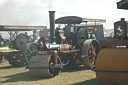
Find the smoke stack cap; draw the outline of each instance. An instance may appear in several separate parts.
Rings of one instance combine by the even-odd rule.
[[[125,18],[121,18],[121,21],[125,21]]]

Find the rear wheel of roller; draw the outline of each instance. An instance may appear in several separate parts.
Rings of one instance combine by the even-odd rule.
[[[96,59],[99,51],[99,42],[98,41],[93,39],[88,39],[90,40],[85,40],[82,47],[82,57],[83,55],[82,61],[85,67],[88,68],[92,68],[95,64]]]

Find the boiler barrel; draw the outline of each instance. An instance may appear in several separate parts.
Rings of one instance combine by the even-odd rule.
[[[101,50],[99,54],[98,53],[98,57],[96,63],[96,67],[95,72],[96,70],[96,75],[100,85],[128,85],[128,65],[127,67],[128,63],[128,48],[108,48]]]

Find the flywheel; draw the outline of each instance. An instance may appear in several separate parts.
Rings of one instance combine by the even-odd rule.
[[[76,36],[77,38],[77,42],[80,48],[81,47],[82,47],[83,42],[86,40],[87,40],[87,33],[86,28],[82,27],[81,27],[77,29],[77,36]]]
[[[23,48],[26,44],[32,42],[29,40],[31,40],[29,36],[25,34],[22,33],[18,35],[15,40],[16,41],[16,45],[19,50],[22,50]]]

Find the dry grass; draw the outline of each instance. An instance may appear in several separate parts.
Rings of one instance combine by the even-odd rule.
[[[45,79],[39,78],[35,78],[31,76],[28,69],[25,69],[25,67],[12,67],[12,66],[7,63],[9,62],[5,62],[5,63],[0,64],[0,85],[98,85],[97,78],[96,80],[95,72],[94,72],[90,70],[86,70],[82,67],[72,68],[68,68],[62,69],[62,72],[57,76],[53,78]]]

